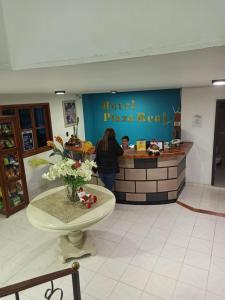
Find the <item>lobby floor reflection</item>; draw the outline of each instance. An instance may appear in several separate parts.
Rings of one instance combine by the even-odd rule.
[[[180,195],[178,201],[182,203],[183,204],[190,206],[190,208],[194,208],[196,212],[197,211],[200,210],[206,213],[211,213],[216,215],[221,214],[221,216],[225,217],[225,188],[216,187],[212,186],[204,185],[200,185],[188,183]]]
[[[190,300],[223,300],[225,293],[225,218],[193,212],[177,204],[173,203],[159,206],[117,205],[115,210],[109,218],[93,227],[87,233],[94,238],[97,249],[97,256],[80,258],[80,277],[82,300],[104,299],[129,300],[158,300],[163,299]],[[0,216],[0,287],[65,268],[70,267],[73,260],[65,264],[60,263],[57,256],[57,235],[36,229],[30,225],[23,210],[7,219]],[[187,184],[179,199],[200,206],[206,204],[205,208],[219,208],[225,212],[224,200],[225,190]],[[23,293],[21,299],[44,299],[45,285],[28,290]],[[71,277],[56,280],[55,286],[64,288],[64,299],[72,300]],[[7,300],[14,299],[13,297],[6,297]]]

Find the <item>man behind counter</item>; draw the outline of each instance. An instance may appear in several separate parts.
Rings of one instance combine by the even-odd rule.
[[[123,150],[127,150],[131,148],[129,145],[129,137],[127,136],[123,136],[122,138],[122,142],[121,146]]]

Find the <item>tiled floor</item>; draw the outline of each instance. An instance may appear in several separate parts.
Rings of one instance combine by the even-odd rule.
[[[104,222],[99,224],[88,232],[94,237],[97,248],[97,256],[80,259],[80,279],[82,294],[82,300],[105,299],[116,300],[156,300],[165,299],[188,300],[220,300],[225,299],[225,218],[195,213],[177,204],[156,206],[141,206],[117,205],[113,214]],[[72,262],[62,265],[57,258],[57,236],[49,232],[45,232],[32,227],[26,219],[25,209],[7,219],[0,217],[0,285],[3,286],[71,266]],[[201,205],[204,200],[212,208],[215,198],[218,207],[225,209],[225,190],[189,185],[188,184],[180,197]],[[65,295],[63,299],[72,300],[71,277],[66,277],[55,282],[56,287],[63,287]],[[39,300],[44,299],[44,288],[38,287],[27,291],[22,294],[21,300],[35,299]],[[7,300],[15,298],[8,296]]]
[[[186,184],[186,186],[179,198],[179,200],[183,203],[191,206],[198,209],[203,209],[205,210],[212,211],[220,213],[225,213],[225,188],[203,185],[192,184],[188,183],[190,184]]]

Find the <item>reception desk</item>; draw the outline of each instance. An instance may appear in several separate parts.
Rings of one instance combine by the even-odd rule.
[[[146,152],[139,152],[132,149],[127,150],[122,157],[119,158],[120,173],[117,174],[114,189],[114,193],[116,197],[116,201],[119,203],[132,204],[163,204],[175,202],[183,188],[185,183],[185,176],[186,156],[191,148],[193,143],[189,142],[184,142],[179,147],[170,149],[164,151],[158,156],[150,155]],[[99,174],[93,174],[91,183],[99,185],[103,185],[98,175]]]

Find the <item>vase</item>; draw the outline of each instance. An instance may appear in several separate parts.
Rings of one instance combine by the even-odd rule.
[[[66,189],[67,195],[67,199],[72,202],[76,202],[80,201],[78,194],[78,192],[77,188],[72,187],[68,185],[67,185]]]

